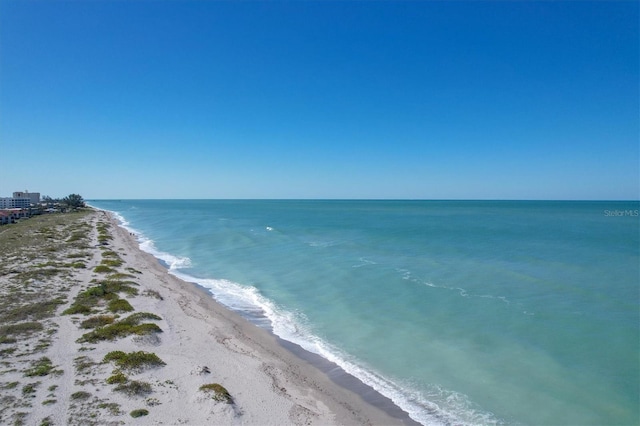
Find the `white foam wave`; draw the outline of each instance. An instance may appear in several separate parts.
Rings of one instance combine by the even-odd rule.
[[[361,263],[353,265],[351,266],[354,268],[360,268],[366,266],[372,265],[376,265],[378,263],[376,262],[362,257],[358,259]]]
[[[117,212],[110,212],[116,219],[122,227],[130,231],[131,233],[131,228],[127,228],[130,224],[122,215]]]
[[[442,289],[456,292],[462,297],[482,298],[493,299],[498,300],[507,304],[511,304],[510,300],[504,296],[496,296],[488,294],[476,294],[470,293],[467,289],[460,287],[453,287],[441,285],[438,285],[428,281],[424,281],[414,277],[410,271],[406,269],[397,269],[395,270],[401,274],[403,280],[410,281],[419,284],[424,285],[428,287]]]
[[[180,257],[158,250],[155,246],[153,241],[145,237],[138,233],[139,237],[138,238],[140,242],[140,248],[144,251],[148,252],[168,265],[169,270],[172,271],[179,269],[191,267],[191,259],[187,257]]]
[[[170,271],[183,268],[187,268],[191,266],[191,260],[187,257],[178,257],[169,253],[163,252],[157,249],[153,241],[141,232],[130,226],[130,224],[120,213],[113,211],[108,212],[113,215],[119,223],[120,226],[132,234],[134,234],[139,244],[140,249],[151,254],[165,263],[168,267]]]
[[[339,240],[316,240],[312,241],[307,241],[306,244],[311,247],[326,248],[327,248],[342,244],[343,243]]]
[[[395,381],[386,377],[312,333],[307,325],[307,319],[303,314],[286,310],[261,294],[255,287],[247,286],[223,279],[196,278],[185,273],[175,270],[170,272],[182,280],[196,283],[210,290],[215,299],[230,309],[255,316],[264,316],[267,320],[266,324],[271,328],[272,332],[281,338],[299,345],[305,350],[317,354],[341,367],[345,371],[389,398],[398,406],[408,413],[411,418],[422,424],[432,426],[446,425],[497,424],[490,414],[471,412],[468,408],[469,404],[460,396],[456,398],[465,403],[456,403],[451,397],[445,398],[439,395],[440,400],[447,401],[447,408],[443,409],[435,403],[426,399],[416,388],[404,382],[401,386]]]

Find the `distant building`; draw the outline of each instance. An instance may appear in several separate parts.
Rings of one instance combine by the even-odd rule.
[[[8,197],[4,197],[0,199],[0,209],[28,209],[31,205],[31,198],[20,198]]]
[[[23,192],[14,192],[13,194],[13,198],[18,199],[22,199],[27,198],[30,200],[30,204],[38,204],[40,201],[40,193],[31,193],[26,190]]]
[[[2,225],[9,224],[13,222],[13,219],[11,213],[7,211],[1,210],[0,211],[0,225]]]
[[[30,213],[28,209],[13,208],[11,209],[0,209],[0,225],[8,224],[17,222],[16,220],[30,217]]]

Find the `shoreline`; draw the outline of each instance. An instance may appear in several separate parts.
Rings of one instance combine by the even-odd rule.
[[[167,276],[188,291],[194,291],[205,296],[199,301],[205,309],[210,309],[231,323],[247,337],[269,353],[277,356],[291,366],[295,366],[300,371],[300,375],[308,377],[317,383],[322,390],[322,398],[332,411],[341,411],[345,404],[352,405],[351,414],[359,411],[357,407],[361,406],[362,413],[372,421],[368,424],[381,425],[398,424],[416,426],[421,424],[414,420],[391,400],[332,362],[317,354],[308,351],[297,344],[283,339],[276,335],[271,330],[259,326],[241,312],[237,312],[216,301],[211,291],[195,282],[186,281],[170,273],[168,266],[160,259],[141,249],[135,235],[131,233],[119,223],[118,219],[110,212],[98,209],[99,212],[106,212],[112,224],[127,242],[130,250],[137,250],[162,269]],[[343,418],[336,423],[344,424],[347,419]],[[341,394],[343,401],[337,400],[336,396]]]
[[[267,333],[278,345],[297,358],[303,370],[314,369],[336,385],[356,395],[362,399],[361,403],[367,404],[381,410],[389,416],[400,421],[402,425],[420,426],[421,424],[410,418],[410,416],[390,399],[363,382],[335,363],[315,353],[309,351],[295,343],[281,338],[271,331],[253,323],[250,319],[245,317],[241,312],[237,312],[216,301],[210,290],[196,283],[180,280],[188,284],[195,286],[197,291],[202,292],[222,308],[239,317],[237,321],[247,321],[249,326],[255,327],[260,331]],[[303,372],[309,374],[308,370]]]
[[[369,392],[342,380],[349,375],[336,373],[336,366],[305,353],[216,302],[208,290],[173,276],[154,256],[141,250],[137,240],[107,212],[93,209],[85,212],[37,217],[2,230],[3,257],[0,262],[0,362],[0,424],[78,425],[174,424],[203,425],[207,424],[286,425],[416,425],[403,411],[394,411],[391,401],[371,399]]]

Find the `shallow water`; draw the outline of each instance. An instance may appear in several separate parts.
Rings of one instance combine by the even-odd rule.
[[[231,308],[269,320],[261,323],[277,334],[333,361],[389,397],[422,424],[635,424],[639,423],[639,334],[640,234],[637,202],[437,201],[295,201],[125,200],[89,202],[93,206],[118,213],[127,227],[139,234],[142,248],[162,259],[174,274],[209,288],[217,299]]]

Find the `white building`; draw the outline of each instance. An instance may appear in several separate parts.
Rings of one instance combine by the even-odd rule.
[[[0,209],[16,209],[16,208],[20,209],[29,208],[31,204],[31,200],[32,199],[28,198],[1,197],[0,200]]]

